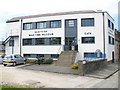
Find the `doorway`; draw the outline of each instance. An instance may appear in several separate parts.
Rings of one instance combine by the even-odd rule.
[[[114,63],[114,52],[112,52],[112,63]]]

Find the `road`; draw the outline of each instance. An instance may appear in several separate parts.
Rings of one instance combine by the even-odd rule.
[[[14,67],[10,66],[5,67],[2,65],[0,65],[1,79],[0,77],[1,84],[2,82],[7,83],[12,83],[23,84],[21,85],[26,84],[33,85],[41,87],[42,86],[46,87],[44,88],[50,88],[48,87],[55,88],[117,88],[118,86],[118,73],[114,74],[114,75],[107,79],[101,79],[89,77],[74,75],[66,74],[62,74],[47,72],[31,70],[29,70],[18,68],[19,66]]]

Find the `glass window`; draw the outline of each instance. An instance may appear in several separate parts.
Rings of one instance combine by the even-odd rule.
[[[94,26],[94,18],[82,18],[81,21],[81,26]]]
[[[53,28],[60,28],[61,26],[61,21],[59,20],[55,20],[57,21],[51,21],[50,23],[50,27]]]
[[[113,31],[114,29],[114,25],[108,18],[108,27],[112,29]]]
[[[44,43],[44,38],[38,38],[36,39],[35,40],[36,44],[34,45],[43,45]]]
[[[37,29],[40,29],[47,28],[47,23],[45,22],[37,22]]]
[[[50,44],[53,45],[60,45],[61,43],[61,38],[50,38]]]
[[[74,27],[75,25],[75,21],[73,20],[69,20],[68,23],[69,27]]]
[[[32,39],[23,39],[23,45],[32,45]]]
[[[25,23],[24,22],[23,27],[24,30],[28,30],[32,29],[32,23]]]
[[[114,38],[112,38],[112,43],[114,46]]]
[[[9,42],[9,46],[14,46],[14,40],[10,40]]]
[[[82,37],[82,43],[95,43],[95,37]]]

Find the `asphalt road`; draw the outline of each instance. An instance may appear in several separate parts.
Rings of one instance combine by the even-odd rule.
[[[20,84],[24,85],[22,84],[28,84],[30,85],[41,86],[39,87],[43,86],[47,88],[51,87],[52,88],[117,88],[118,86],[118,73],[115,73],[114,75],[107,79],[101,79],[89,77],[81,76],[77,75],[65,74],[53,73],[49,72],[37,71],[33,70],[29,70],[17,68],[18,67],[20,66],[13,67],[13,66],[4,67],[3,65],[0,65],[0,77],[1,75],[0,80],[2,84],[2,82],[7,83],[15,83]]]

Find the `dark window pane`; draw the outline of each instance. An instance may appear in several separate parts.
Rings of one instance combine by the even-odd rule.
[[[23,27],[24,30],[28,30],[32,29],[32,23],[25,23],[24,22]]]
[[[95,38],[93,37],[82,37],[82,43],[95,43]]]
[[[47,23],[45,22],[37,22],[37,29],[40,29],[47,28]]]
[[[32,39],[23,39],[23,45],[32,45]]]
[[[43,45],[44,43],[44,38],[38,38],[36,39],[35,40],[36,44],[34,45]]]
[[[60,45],[61,43],[61,38],[50,38],[50,44],[53,45]]]
[[[94,18],[84,18],[82,19],[81,20],[81,26],[94,26]]]
[[[61,21],[59,20],[55,20],[57,21],[51,21],[50,23],[50,27],[53,28],[60,28],[61,26]]]

